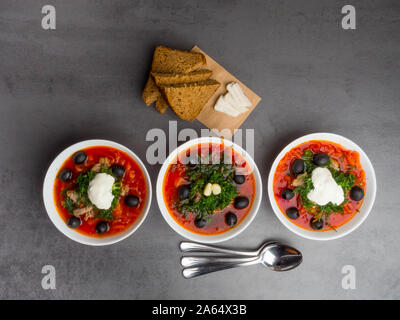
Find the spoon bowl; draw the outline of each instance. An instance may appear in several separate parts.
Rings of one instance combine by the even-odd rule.
[[[302,256],[301,252],[294,248],[290,246],[283,244],[277,243],[273,243],[264,247],[261,251],[259,255],[259,262],[272,270],[277,271],[287,271],[292,269],[298,266],[302,261]]]

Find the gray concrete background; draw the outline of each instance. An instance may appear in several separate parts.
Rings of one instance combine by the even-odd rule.
[[[341,7],[349,2],[337,1],[108,1],[54,0],[50,1],[2,0],[0,4],[0,164],[0,298],[5,299],[126,299],[280,299],[315,298],[350,299],[400,299],[399,210],[400,98],[400,1],[350,1],[357,9],[357,30],[345,31],[341,29]],[[147,220],[134,235],[116,245],[98,248],[80,245],[66,238],[50,222],[42,204],[41,191],[44,174],[52,159],[68,145],[88,138],[107,138],[128,146],[143,159],[150,143],[145,141],[146,132],[153,127],[168,129],[168,120],[177,120],[172,112],[162,115],[142,104],[141,93],[148,73],[153,47],[159,44],[185,49],[198,45],[264,99],[242,127],[256,129],[256,160],[266,186],[269,168],[280,149],[293,139],[307,133],[322,131],[338,133],[352,139],[364,149],[374,164],[378,181],[377,200],[369,217],[359,229],[342,239],[321,243],[300,238],[286,229],[273,214],[266,193],[257,217],[247,230],[226,245],[247,248],[255,247],[268,238],[283,240],[299,248],[304,254],[304,264],[290,273],[275,273],[258,266],[227,271],[188,281],[183,279],[180,272],[178,244],[181,239],[166,223],[159,212],[155,196]],[[52,3],[57,9],[57,30],[47,31],[41,29],[41,7]],[[41,268],[48,263],[56,267],[58,289],[44,291],[41,286]],[[341,289],[341,268],[349,263],[357,269],[357,290]],[[202,124],[178,121],[179,129],[189,127],[200,131]],[[160,167],[148,165],[154,184]]]

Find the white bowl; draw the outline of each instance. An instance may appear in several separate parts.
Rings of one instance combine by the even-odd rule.
[[[95,246],[100,246],[113,244],[126,238],[135,232],[144,221],[148,213],[151,204],[152,192],[150,177],[144,165],[137,155],[124,146],[112,141],[95,139],[97,140],[88,140],[77,143],[67,148],[56,157],[50,166],[46,174],[43,187],[43,198],[45,207],[50,219],[57,228],[61,232],[68,237],[73,240],[83,244]],[[68,227],[57,211],[54,201],[53,194],[54,182],[60,169],[63,164],[71,155],[80,150],[91,146],[107,146],[115,148],[124,152],[134,159],[140,167],[144,175],[146,183],[147,189],[146,193],[147,195],[146,203],[140,215],[131,227],[125,231],[119,234],[113,236],[101,238],[92,237],[84,235]]]
[[[225,140],[221,138],[213,137],[201,137],[189,141],[176,148],[168,157],[162,166],[158,176],[156,189],[157,201],[163,217],[172,229],[182,236],[193,241],[207,243],[215,243],[225,241],[236,236],[248,227],[255,217],[258,211],[260,205],[262,194],[262,183],[259,171],[254,161],[248,153],[238,145],[229,140]],[[223,233],[212,235],[204,235],[189,231],[176,222],[169,212],[164,202],[163,189],[163,182],[167,170],[172,161],[175,160],[178,154],[194,145],[197,145],[203,143],[213,143],[220,144],[223,142],[226,147],[231,147],[243,157],[253,170],[255,181],[255,194],[253,204],[249,212],[242,222],[235,227]]]
[[[369,159],[363,150],[356,144],[350,140],[340,135],[329,133],[315,133],[306,135],[295,140],[285,147],[276,158],[269,173],[268,186],[268,192],[271,205],[275,214],[282,223],[290,230],[298,235],[308,239],[317,240],[330,240],[342,237],[353,231],[362,224],[369,214],[372,208],[376,194],[376,178],[374,169]],[[357,151],[360,156],[360,161],[366,177],[366,188],[363,202],[359,212],[349,221],[336,229],[338,231],[330,230],[319,232],[304,229],[299,227],[288,219],[279,208],[274,197],[273,186],[273,178],[278,164],[285,154],[293,148],[303,143],[312,140],[321,140],[330,141],[340,145],[349,150]]]

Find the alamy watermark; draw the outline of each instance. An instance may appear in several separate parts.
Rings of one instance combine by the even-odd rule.
[[[342,14],[346,14],[342,19],[341,24],[343,29],[346,30],[355,30],[356,28],[356,10],[354,6],[350,5],[345,5],[344,7],[343,5],[341,12]]]
[[[41,21],[41,25],[44,30],[55,30],[56,28],[56,10],[54,6],[50,5],[46,5],[42,7],[42,14],[44,14]]]
[[[346,265],[342,267],[341,273],[345,275],[342,279],[342,280],[341,284],[343,289],[348,290],[350,289],[355,290],[356,288],[356,270],[354,266],[352,265]]]
[[[147,148],[146,155],[147,162],[152,165],[164,163],[168,155],[178,147],[178,143],[187,141],[202,137],[213,137],[222,143],[226,142],[227,147],[223,151],[223,159],[219,156],[222,150],[219,143],[213,143],[212,139],[205,139],[205,143],[209,142],[212,147],[211,156],[202,158],[205,162],[201,162],[206,164],[209,160],[211,164],[223,162],[225,164],[230,164],[242,160],[235,156],[236,153],[245,158],[245,151],[254,159],[255,147],[255,140],[254,129],[239,129],[229,133],[234,133],[231,140],[241,148],[233,148],[234,152],[229,152],[229,142],[225,139],[218,140],[218,135],[225,135],[229,134],[226,130],[222,131],[206,129],[201,129],[200,136],[194,129],[188,128],[183,129],[178,132],[177,125],[177,121],[169,121],[168,133],[159,128],[154,128],[149,130],[146,135],[146,140],[153,143]],[[171,159],[171,163],[175,163],[179,162],[185,164],[196,159],[202,151],[200,144],[197,149],[195,145],[188,148],[189,156],[184,152],[178,154],[175,158]],[[251,163],[248,164],[252,170]]]
[[[46,265],[42,267],[41,273],[46,275],[44,276],[43,277],[41,283],[42,288],[45,290],[47,290],[52,289],[52,290],[56,289],[56,271],[54,266],[50,265]]]

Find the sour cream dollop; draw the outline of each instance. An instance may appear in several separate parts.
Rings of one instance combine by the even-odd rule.
[[[104,173],[98,173],[91,181],[89,184],[88,193],[88,197],[91,202],[99,209],[104,209],[106,210],[110,208],[114,197],[112,193],[112,188],[115,181],[114,177],[108,174]]]
[[[314,187],[307,195],[308,199],[320,205],[325,205],[330,202],[336,205],[340,205],[344,200],[344,193],[343,188],[336,183],[332,176],[331,172],[326,168],[318,167],[312,171],[312,176],[311,176]]]

